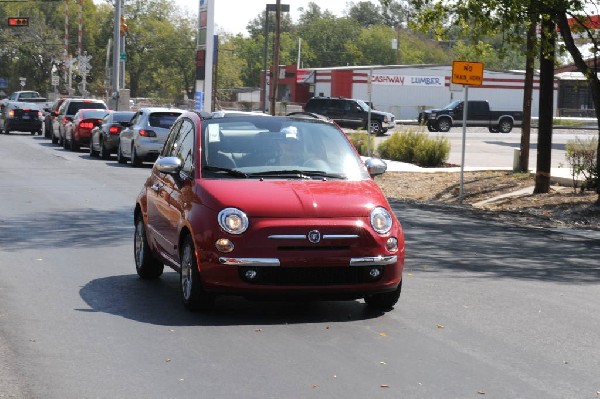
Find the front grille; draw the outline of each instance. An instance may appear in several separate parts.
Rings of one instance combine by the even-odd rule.
[[[379,281],[385,273],[385,267],[381,266],[375,267],[381,272],[377,278],[371,277],[369,273],[374,267],[238,267],[240,278],[244,281],[252,284],[263,285],[313,286],[360,284]],[[256,271],[256,277],[252,279],[246,277],[247,271]]]

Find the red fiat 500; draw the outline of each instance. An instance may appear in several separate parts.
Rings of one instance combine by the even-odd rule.
[[[309,116],[280,117],[237,114],[214,116],[189,111],[180,116],[171,129],[164,147],[137,199],[134,216],[135,224],[134,250],[137,273],[141,278],[158,278],[165,264],[180,273],[180,287],[183,303],[189,310],[203,310],[213,307],[217,295],[265,296],[320,299],[364,299],[368,307],[389,311],[400,297],[404,259],[404,235],[400,224],[372,176],[386,172],[386,163],[374,158],[363,162],[343,132],[333,123]]]

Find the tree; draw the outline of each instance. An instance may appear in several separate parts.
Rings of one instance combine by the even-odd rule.
[[[504,32],[509,43],[522,43],[524,35],[518,27],[527,26],[531,23],[530,19],[540,15],[557,24],[564,43],[564,47],[570,54],[579,70],[583,73],[587,80],[591,90],[598,120],[600,127],[600,82],[597,76],[598,68],[592,67],[584,60],[573,39],[573,28],[579,33],[583,33],[592,44],[595,51],[593,58],[593,64],[598,66],[597,59],[600,48],[596,31],[592,27],[586,8],[591,6],[598,7],[598,3],[594,1],[535,0],[525,3],[513,0],[498,0],[466,1],[449,6],[442,1],[434,0],[411,0],[417,9],[422,10],[420,21],[425,23],[428,27],[439,33],[443,33],[451,25],[459,26],[471,37],[480,37],[491,32]],[[555,49],[543,48],[541,57],[552,62],[556,62]],[[536,182],[537,192],[542,192],[543,188],[547,186],[543,180]],[[600,206],[600,185],[597,184],[598,199],[596,203]],[[551,152],[542,151],[538,156],[549,157]],[[545,179],[545,174],[550,170],[539,173],[539,179]],[[569,24],[569,17],[573,18],[575,24]],[[597,172],[600,172],[600,162],[597,162]],[[600,161],[600,150],[597,157]],[[544,161],[540,164],[548,164]]]

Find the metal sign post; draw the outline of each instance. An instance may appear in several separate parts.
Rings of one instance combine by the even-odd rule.
[[[462,144],[461,159],[460,182],[459,202],[461,205],[464,195],[464,172],[466,145],[466,124],[468,108],[468,86],[481,86],[483,83],[483,63],[479,62],[474,62],[454,61],[452,68],[452,77],[451,82],[454,84],[461,84],[465,86],[465,96],[463,108],[463,123]]]

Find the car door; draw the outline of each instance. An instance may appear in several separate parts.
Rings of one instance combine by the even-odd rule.
[[[143,117],[143,111],[138,111],[132,118],[130,126],[127,127],[120,132],[119,139],[119,146],[123,155],[127,157],[131,157],[131,145],[134,135],[134,130],[139,123],[141,118]]]
[[[181,216],[171,197],[174,193],[174,189],[178,183],[178,177],[160,172],[155,168],[153,168],[147,187],[147,202],[148,224],[149,237],[152,241],[154,247],[165,257],[174,261],[178,258],[177,253],[177,231]],[[170,131],[168,140],[163,149],[160,157],[165,157],[176,156],[180,145],[183,120],[176,123]]]

